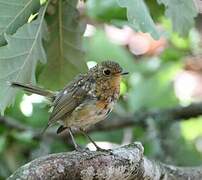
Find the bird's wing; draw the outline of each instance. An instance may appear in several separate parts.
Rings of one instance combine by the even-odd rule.
[[[80,105],[87,95],[90,87],[90,81],[88,81],[88,77],[86,76],[79,75],[69,84],[61,91],[58,94],[53,104],[53,110],[49,119],[49,125],[57,121],[62,119],[64,116],[68,116],[68,114],[71,114],[76,107]]]

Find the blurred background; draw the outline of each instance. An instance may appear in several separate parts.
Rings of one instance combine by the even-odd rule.
[[[173,30],[172,23],[165,15],[165,7],[159,4],[154,0],[145,1],[160,35],[159,39],[154,37],[149,33],[138,32],[126,22],[127,16],[126,9],[118,6],[116,0],[89,0],[86,2],[82,1],[77,5],[83,19],[87,24],[83,36],[83,42],[82,46],[85,53],[85,64],[89,68],[104,60],[114,60],[120,63],[130,74],[121,81],[121,96],[113,112],[110,116],[104,123],[105,126],[99,125],[90,129],[90,136],[104,148],[113,148],[136,141],[140,141],[143,145],[145,149],[145,155],[150,158],[170,164],[182,166],[189,166],[202,164],[202,119],[200,116],[193,118],[176,120],[168,113],[165,115],[157,115],[168,108],[183,107],[202,101],[202,27],[201,14],[195,18],[195,25],[182,35]],[[60,135],[55,134],[57,126],[51,127],[42,138],[39,133],[46,125],[49,115],[49,102],[41,96],[28,94],[18,91],[15,102],[12,106],[6,109],[4,117],[0,117],[0,179],[3,179],[13,172],[22,165],[36,158],[47,154],[74,150],[71,142],[67,136],[67,132]],[[40,78],[41,72],[45,65],[39,64],[36,71],[37,80],[41,86],[49,87],[48,83],[41,83]],[[89,143],[87,139],[80,134],[76,134],[76,141],[83,146]],[[138,118],[142,115],[151,112],[157,112],[156,116],[145,116],[146,118]],[[60,89],[61,87],[56,84],[52,89]],[[134,119],[134,123],[128,123],[127,119]],[[50,12],[52,7],[48,7]]]

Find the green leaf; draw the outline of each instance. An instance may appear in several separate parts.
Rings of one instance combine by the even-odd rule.
[[[8,81],[31,82],[35,82],[35,70],[38,59],[43,62],[46,60],[46,56],[44,50],[42,46],[42,36],[44,29],[45,24],[43,19],[47,5],[45,8],[42,8],[37,20],[33,21],[30,23],[24,25],[20,28],[18,30],[14,35],[5,35],[8,45],[4,46],[0,48],[0,106],[0,111],[3,112],[6,106],[10,104],[15,94],[15,90],[9,87]]]
[[[76,75],[80,72],[84,72],[88,69],[84,60],[84,52],[82,48],[82,36],[85,29],[85,25],[79,18],[79,14],[76,8],[77,2],[76,0],[62,1],[60,0],[56,6],[57,10],[54,15],[48,17],[47,20],[48,28],[50,31],[50,39],[45,46],[48,58],[48,64],[44,68],[43,72],[39,76],[39,82],[48,88],[53,89],[58,89],[63,87]]]
[[[150,11],[150,14],[153,20],[158,23],[159,21],[160,23],[163,15],[164,15],[164,11],[165,11],[164,5],[159,5],[156,0],[146,0],[145,2],[147,6]]]
[[[32,13],[37,11],[39,9],[40,5],[40,1],[38,0],[22,0],[18,1],[14,0],[0,0],[0,42],[0,46],[4,45],[6,44],[6,40],[4,36],[4,33],[8,34],[12,34],[21,26],[28,21],[28,19]]]
[[[156,1],[160,4],[164,4],[166,8],[166,9],[165,13],[167,17],[171,19],[173,26],[173,30],[179,33],[180,35],[185,36],[189,31],[192,26],[193,28],[194,23],[194,19],[197,15],[197,11],[195,7],[194,2],[191,0],[158,0]]]
[[[126,20],[126,10],[120,7],[118,4],[117,0],[88,0],[86,3],[87,12],[86,13],[92,18],[97,19],[103,21],[110,21],[113,19],[119,19]]]
[[[135,29],[135,30],[139,31],[146,32],[150,33],[155,39],[158,39],[160,36],[151,17],[148,9],[144,1],[142,0],[118,0],[119,5],[122,7],[127,9],[127,16],[128,20]]]

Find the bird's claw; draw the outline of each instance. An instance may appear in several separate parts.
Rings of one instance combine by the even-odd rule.
[[[79,152],[89,152],[90,151],[89,148],[86,147],[84,148],[79,145],[76,147],[75,146],[75,150]]]
[[[96,151],[103,152],[111,154],[113,154],[112,151],[112,149],[104,149],[99,147],[95,147],[97,148]]]

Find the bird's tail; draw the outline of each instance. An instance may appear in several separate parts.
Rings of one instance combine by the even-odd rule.
[[[27,92],[36,94],[47,97],[47,98],[54,99],[56,94],[55,92],[48,90],[46,90],[42,88],[35,86],[34,86],[30,84],[24,84],[17,82],[11,82],[9,83],[11,87],[19,88],[22,89]]]

